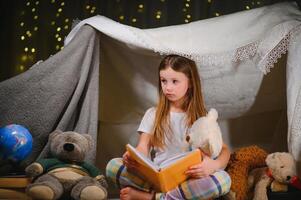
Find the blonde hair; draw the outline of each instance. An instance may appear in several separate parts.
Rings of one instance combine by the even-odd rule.
[[[195,62],[187,58],[177,55],[169,55],[164,57],[159,66],[158,74],[159,80],[158,85],[159,101],[157,106],[154,124],[152,137],[151,138],[151,145],[161,148],[165,146],[165,137],[170,138],[171,131],[170,124],[169,120],[170,120],[169,114],[170,108],[170,103],[163,93],[161,85],[160,76],[160,71],[166,69],[170,67],[177,72],[181,72],[185,74],[189,81],[189,87],[182,105],[182,109],[186,112],[187,116],[186,121],[188,128],[200,117],[206,115],[207,111],[206,111],[203,97],[201,89],[201,84],[200,79],[197,68]]]

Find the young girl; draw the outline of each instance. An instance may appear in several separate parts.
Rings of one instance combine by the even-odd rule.
[[[161,62],[159,66],[159,82],[158,86],[159,94],[159,102],[156,108],[151,108],[147,110],[138,129],[140,136],[136,149],[141,152],[146,156],[150,156],[150,149],[153,148],[155,152],[154,162],[158,164],[168,158],[184,151],[189,151],[184,149],[184,141],[186,137],[187,130],[198,118],[207,115],[201,90],[200,78],[194,61],[184,57],[176,55],[167,55]],[[228,192],[230,188],[231,182],[229,175],[223,170],[229,161],[230,151],[224,143],[221,153],[215,160],[205,156],[202,162],[189,168],[186,173],[190,178],[176,188],[166,193],[155,193],[149,184],[135,173],[136,162],[129,156],[128,152],[124,153],[123,158],[116,158],[110,161],[107,166],[106,173],[107,177],[113,181],[120,189],[120,200],[127,200],[178,199],[206,199],[218,197]]]

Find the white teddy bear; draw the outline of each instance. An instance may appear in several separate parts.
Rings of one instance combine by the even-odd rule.
[[[192,149],[200,148],[205,153],[212,158],[216,158],[220,153],[223,145],[222,136],[220,128],[217,122],[218,115],[217,111],[213,108],[207,113],[207,115],[196,120],[188,132],[188,136],[186,140]]]

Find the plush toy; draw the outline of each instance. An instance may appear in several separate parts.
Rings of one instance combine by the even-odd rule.
[[[259,168],[252,170],[250,174],[248,179],[249,185],[255,187],[254,192],[254,200],[268,200],[267,191],[267,187],[270,187],[272,192],[284,192],[288,190],[288,183],[295,187],[299,188],[298,181],[296,169],[296,164],[293,157],[290,153],[282,152],[277,152],[268,155],[266,159],[266,163],[267,167]]]
[[[220,154],[222,147],[223,144],[221,131],[219,126],[217,122],[218,114],[216,110],[212,108],[205,117],[201,117],[193,123],[192,127],[190,128],[188,132],[188,136],[186,138],[187,143],[188,141],[188,146],[189,146],[193,149],[199,148],[206,154],[213,158],[215,158]]]
[[[265,166],[265,160],[268,154],[266,151],[255,145],[249,146],[240,148],[234,151],[231,155],[230,160],[227,166],[226,170],[231,178],[231,186],[230,191],[225,197],[225,199],[230,200],[244,200],[248,199],[249,194],[248,179],[248,174],[252,169]]]
[[[41,159],[29,165],[25,170],[27,175],[34,178],[34,180],[26,189],[27,194],[34,199],[57,199],[63,196],[69,195],[74,199],[83,199],[87,200],[90,199],[97,200],[106,199],[107,195],[107,185],[105,178],[95,166],[84,161],[86,155],[91,145],[92,139],[90,135],[86,134],[80,134],[72,131],[66,132],[59,131],[57,130],[49,135],[49,147],[53,158]]]

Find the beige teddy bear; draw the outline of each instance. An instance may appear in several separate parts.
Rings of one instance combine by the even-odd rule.
[[[254,186],[254,196],[253,200],[268,200],[267,191],[267,187],[270,187],[273,192],[287,191],[288,185],[297,174],[296,171],[296,164],[291,154],[284,152],[278,152],[267,155],[266,161],[267,167],[257,168],[251,171],[248,178],[248,184],[250,188]]]
[[[208,155],[213,158],[217,157],[220,153],[223,144],[221,131],[219,126],[217,122],[218,114],[218,113],[213,107],[208,113],[206,116],[200,118],[194,122],[188,133],[186,140],[188,144],[192,149],[201,148],[203,152],[204,152]]]

